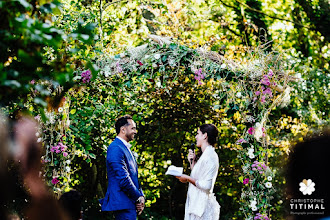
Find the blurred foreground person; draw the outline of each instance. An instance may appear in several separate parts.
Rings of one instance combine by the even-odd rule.
[[[70,217],[70,220],[79,220],[83,219],[82,214],[82,197],[81,193],[75,190],[71,190],[68,192],[66,192],[62,194],[59,200],[59,202],[63,210],[66,214],[66,215]]]
[[[289,159],[286,176],[287,186],[287,198],[289,213],[288,220],[330,220],[330,191],[329,184],[330,156],[330,130],[326,129],[321,133],[308,138],[294,146],[289,156]]]
[[[196,157],[195,152],[189,151],[188,158],[192,170],[190,176],[183,174],[177,178],[184,183],[190,182],[189,183],[185,208],[185,220],[218,220],[220,216],[220,206],[216,200],[213,190],[219,167],[219,159],[214,147],[216,143],[218,134],[218,129],[212,124],[204,124],[198,128],[198,131],[196,137],[196,146],[201,148],[202,154],[196,162]]]
[[[18,167],[19,175],[23,180],[26,191],[29,194],[30,200],[25,210],[26,219],[35,220],[57,220],[61,219],[66,220],[68,219],[60,208],[54,196],[40,176],[41,166],[41,144],[37,142],[37,138],[36,136],[38,125],[36,121],[30,117],[25,116],[21,116],[17,121],[13,123],[13,133],[9,133],[8,123],[7,123],[2,116],[0,130],[0,145],[1,149],[0,162],[0,179],[1,185],[0,206],[0,219],[8,219],[4,216],[9,216],[8,211],[2,206],[11,200],[15,199],[15,187],[17,179],[16,180],[11,178],[11,169],[9,172],[8,161],[12,158]],[[3,184],[5,188],[1,188]]]

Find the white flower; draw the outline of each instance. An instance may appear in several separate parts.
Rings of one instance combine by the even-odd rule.
[[[226,64],[224,63],[220,66],[222,69],[226,67]]]
[[[39,137],[40,134],[38,132],[35,134],[37,138],[38,137]]]
[[[300,186],[299,190],[304,194],[302,195],[307,195],[305,194],[311,195],[315,190],[315,183],[310,179],[306,180],[305,178],[299,185]]]
[[[154,57],[156,59],[160,59],[160,54],[155,54]]]
[[[254,136],[255,137],[257,141],[259,141],[263,134],[262,127],[260,123],[258,121],[255,125],[255,129]]]
[[[267,188],[271,188],[272,187],[272,183],[268,182],[266,182],[265,185]]]
[[[252,211],[257,211],[259,209],[255,206],[253,206],[251,207]]]
[[[38,138],[37,141],[39,144],[42,140],[42,138]]]
[[[237,98],[240,98],[241,96],[241,92],[238,92],[236,95]]]
[[[67,120],[66,123],[67,126],[70,126],[70,120]]]
[[[153,63],[152,66],[153,68],[157,68],[158,67],[157,64]]]
[[[269,175],[267,178],[268,181],[271,181],[272,179],[271,175],[270,177]]]
[[[248,149],[248,155],[250,159],[251,159],[255,158],[254,151],[254,149],[252,145],[251,144],[252,147]]]
[[[284,92],[283,95],[282,99],[279,104],[281,108],[285,107],[286,106],[290,103],[290,97],[291,87],[287,87]]]
[[[72,169],[68,166],[65,167],[66,171],[66,172],[70,172],[71,170]]]
[[[61,112],[59,113],[63,112],[63,108],[61,107],[59,107],[58,110],[58,112]]]
[[[66,163],[69,164],[72,162],[70,160],[66,160]]]
[[[250,200],[250,206],[252,209],[252,207],[257,205],[257,202],[255,197],[253,200]]]

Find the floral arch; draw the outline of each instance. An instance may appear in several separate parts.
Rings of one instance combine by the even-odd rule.
[[[268,219],[272,209],[271,200],[275,190],[271,182],[276,178],[276,174],[268,164],[268,159],[271,152],[269,136],[267,135],[268,117],[272,110],[278,106],[284,106],[290,101],[290,89],[289,82],[294,80],[284,69],[284,65],[280,55],[274,51],[266,52],[260,48],[248,51],[248,57],[245,61],[229,60],[215,52],[205,50],[201,48],[194,49],[174,42],[167,38],[150,35],[150,41],[143,45],[128,50],[113,57],[102,57],[97,64],[100,70],[99,75],[106,78],[112,75],[122,75],[130,79],[144,78],[158,86],[162,85],[165,80],[172,80],[181,74],[189,75],[193,74],[196,81],[200,85],[211,80],[220,82],[222,88],[218,95],[219,99],[219,104],[212,107],[216,109],[224,105],[227,115],[240,117],[245,129],[240,138],[234,141],[237,148],[242,167],[241,174],[238,180],[242,185],[242,192],[240,200],[240,209],[244,214],[246,219]],[[53,168],[50,176],[57,176],[61,171],[61,176],[65,176],[65,181],[70,182],[70,162],[67,158],[66,147],[63,143],[70,144],[65,138],[71,135],[68,122],[69,116],[76,113],[76,109],[70,106],[70,98],[64,102],[63,107],[60,111],[61,117],[59,123],[53,126],[44,125],[44,129],[53,129],[57,132],[50,132],[43,138],[48,141],[47,152],[44,158],[45,162],[49,162]],[[71,149],[71,155],[82,155],[88,160],[93,159],[97,155],[88,153],[89,149]],[[90,71],[84,71],[81,76],[77,76],[75,80],[82,80],[82,83],[88,83],[91,79]],[[111,113],[111,107],[108,106],[110,110],[106,112],[110,118],[114,118],[115,114]],[[57,178],[51,178],[52,185],[57,184]],[[76,96],[77,91],[71,91],[69,96]],[[129,79],[125,85],[131,84]],[[66,169],[59,169],[59,167],[66,167]],[[103,118],[99,121],[107,120]],[[113,84],[108,86],[117,86]]]

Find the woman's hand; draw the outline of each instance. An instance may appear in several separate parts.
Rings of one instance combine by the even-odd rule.
[[[187,175],[183,174],[180,176],[176,176],[177,179],[179,179],[179,181],[183,183],[187,183],[188,182],[190,177]]]

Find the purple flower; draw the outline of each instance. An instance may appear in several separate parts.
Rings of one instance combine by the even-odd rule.
[[[90,82],[90,81],[92,77],[91,71],[89,70],[87,70],[83,72],[82,71],[81,75],[83,83],[87,83]]]
[[[267,167],[264,163],[256,161],[254,161],[254,162],[251,166],[253,171],[256,171],[260,173],[260,174],[264,173],[267,169]]]
[[[261,92],[260,91],[256,91],[255,94],[257,96],[261,94]]]
[[[123,72],[123,70],[119,63],[118,61],[116,64],[118,74],[119,73]]]
[[[254,220],[259,220],[257,219],[262,220],[268,220],[270,219],[266,216],[268,215],[263,215],[259,213],[258,212],[254,218]]]
[[[202,84],[201,80],[205,78],[205,74],[201,72],[203,71],[202,70],[200,67],[199,69],[195,71],[195,76],[194,77],[197,81],[198,79],[199,84],[201,85]]]
[[[260,82],[265,85],[270,86],[270,82],[268,76],[266,75],[264,75],[262,80]]]
[[[271,98],[272,96],[272,90],[269,88],[268,88],[264,90],[263,93],[264,95],[268,94]]]
[[[53,178],[51,182],[53,182],[51,183],[55,185],[60,182],[59,181],[56,176],[55,178]]]
[[[247,141],[244,139],[243,138],[239,139],[236,143],[238,144],[242,143],[246,143]]]
[[[253,135],[255,131],[255,128],[251,127],[248,129],[248,133],[251,135]]]
[[[249,178],[245,178],[243,181],[243,185],[244,183],[245,185],[249,183]]]
[[[39,114],[33,118],[36,119],[38,121],[40,121],[41,117]]]
[[[68,153],[67,152],[63,152],[63,156],[66,157],[68,156]]]

